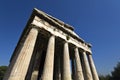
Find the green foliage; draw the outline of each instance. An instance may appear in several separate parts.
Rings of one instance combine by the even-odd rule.
[[[0,80],[2,80],[7,69],[7,66],[0,66]]]
[[[101,75],[99,75],[99,79],[101,80],[105,80],[105,76]]]
[[[109,75],[105,75],[107,76],[100,75],[99,78],[101,80],[111,80],[111,76]]]
[[[120,62],[118,62],[117,66],[113,69],[115,70],[111,72],[112,76],[112,80],[120,80]]]
[[[120,62],[118,62],[118,63],[114,69],[111,73],[111,75],[107,75],[107,76],[100,75],[99,78],[101,80],[120,80]]]

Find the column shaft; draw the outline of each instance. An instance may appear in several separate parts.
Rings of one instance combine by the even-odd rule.
[[[89,53],[88,58],[90,65],[93,77],[93,80],[99,80],[98,76],[95,65],[94,66],[94,61],[93,61],[91,53],[90,55]]]
[[[84,80],[84,78],[82,68],[81,64],[80,57],[78,49],[79,48],[75,48],[75,56],[76,68],[76,79],[79,80]]]
[[[85,72],[85,79],[88,80],[93,80],[90,68],[88,60],[85,52],[83,52],[83,59]]]
[[[27,37],[21,50],[18,57],[17,58],[15,63],[11,71],[10,76],[6,79],[4,80],[25,80],[25,78],[29,65],[30,61],[33,51],[37,37],[38,33],[38,30],[34,28],[32,28],[29,33]]]
[[[14,54],[14,57],[12,57],[12,60],[11,60],[8,68],[6,73],[5,74],[4,79],[2,80],[8,80],[8,79],[10,75],[14,65],[16,62],[17,58],[19,55],[21,49],[23,45],[23,43],[21,43],[17,45],[17,50],[15,50],[13,54]]]
[[[55,36],[51,36],[48,43],[47,51],[45,60],[43,73],[42,78],[42,80],[53,80],[53,74],[54,60],[54,52],[55,40]]]
[[[70,64],[69,53],[69,49],[67,41],[65,44],[64,42],[64,46],[63,59],[63,80],[71,80],[71,75],[70,68]]]

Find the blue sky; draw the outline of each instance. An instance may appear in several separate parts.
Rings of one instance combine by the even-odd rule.
[[[111,72],[119,60],[120,62],[120,0],[0,0],[0,65],[7,65],[9,64],[9,60],[12,54],[22,32],[31,14],[33,8],[37,8],[71,25],[74,26],[75,32],[82,38],[87,42],[91,43],[93,47],[92,48],[94,61],[99,74],[107,74]]]

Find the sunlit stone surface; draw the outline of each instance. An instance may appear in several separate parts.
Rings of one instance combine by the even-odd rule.
[[[23,32],[11,58],[10,61],[9,67],[3,80],[99,80],[98,76],[93,59],[92,58],[91,45],[88,43],[87,43],[77,35],[74,31],[73,27],[49,15],[35,8],[33,11],[31,16]]]

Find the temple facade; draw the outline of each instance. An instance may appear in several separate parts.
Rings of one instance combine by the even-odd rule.
[[[94,62],[92,57],[91,46],[89,43],[87,43],[75,33],[73,27],[49,15],[35,8],[32,13],[30,18],[20,38],[12,56],[10,60],[10,61],[9,67],[5,75],[3,80],[99,80],[97,72],[95,67]]]

